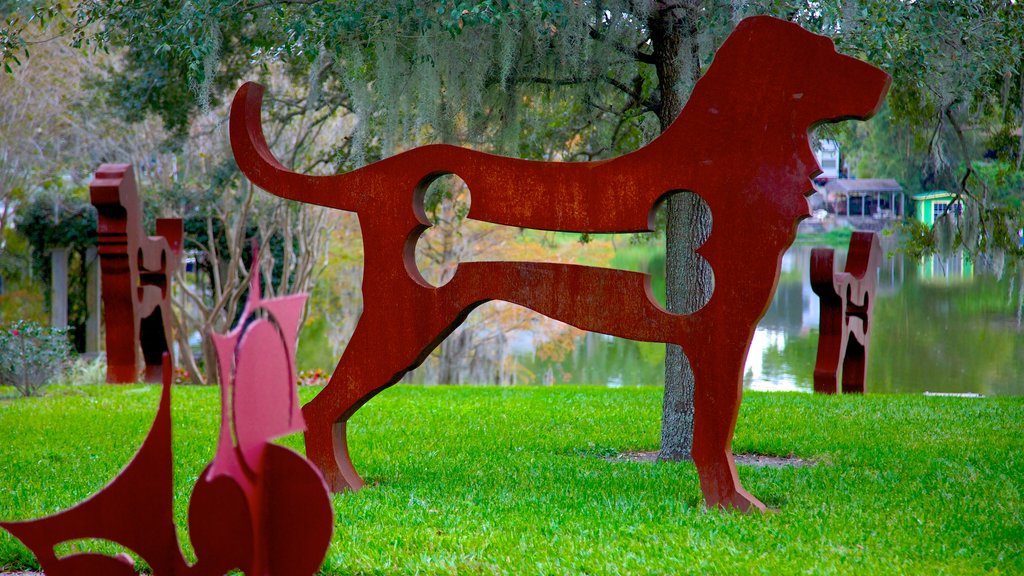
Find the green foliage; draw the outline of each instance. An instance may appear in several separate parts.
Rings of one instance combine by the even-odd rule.
[[[751,516],[705,511],[692,464],[604,460],[602,456],[657,449],[662,398],[658,387],[613,390],[595,387],[507,388],[395,386],[375,398],[354,416],[349,427],[352,454],[369,482],[363,492],[333,496],[336,528],[321,574],[462,573],[509,574],[797,574],[1014,574],[1024,572],[1024,550],[1019,513],[1024,505],[1024,441],[1019,432],[1024,413],[1022,398],[975,399],[882,395],[836,397],[747,392],[734,439],[735,452],[813,458],[814,467],[737,467],[745,486],[778,512]],[[26,519],[69,507],[102,487],[124,466],[145,436],[160,397],[157,386],[53,388],[45,398],[9,403],[0,410],[0,486],[0,519]],[[216,450],[220,392],[214,388],[174,387],[175,518],[184,539],[190,489]],[[0,566],[9,571],[30,570],[37,566],[25,548],[7,533],[0,533]],[[301,435],[285,438],[285,444],[301,450]],[[307,402],[317,390],[303,387],[299,395]]]
[[[898,234],[901,241],[901,247],[910,258],[916,259],[934,254],[935,250],[932,231],[928,226],[916,219],[908,219],[901,222],[897,228]]]
[[[37,281],[30,272],[32,268],[31,257],[27,241],[12,229],[3,230],[3,237],[0,241],[0,281],[4,285],[0,297],[0,325],[20,318],[40,322],[46,321],[46,307],[43,297],[43,285]]]
[[[45,322],[47,318],[47,306],[43,296],[45,291],[40,284],[31,284],[26,287],[11,288],[10,286],[5,287],[4,293],[0,295],[0,323],[12,321],[16,318],[23,318],[38,322]]]
[[[67,365],[70,351],[66,329],[45,327],[30,321],[19,321],[0,327],[0,385],[12,386],[24,397],[36,395],[46,386],[63,375]]]
[[[436,3],[411,0],[344,3],[224,2],[205,0],[181,6],[170,4],[84,2],[58,11],[59,19],[98,47],[124,47],[124,64],[110,77],[111,102],[121,107],[130,120],[155,112],[177,136],[184,136],[194,114],[217,104],[245,79],[283,69],[298,83],[308,85],[309,110],[327,106],[353,111],[359,119],[349,153],[335,159],[338,165],[353,157],[356,164],[424,140],[472,142],[532,158],[550,156],[552,138],[560,146],[582,133],[586,139],[571,147],[605,156],[635,146],[637,134],[653,137],[644,117],[658,101],[653,67],[644,67],[623,47],[644,45],[646,9],[624,0],[612,4],[566,3],[543,0],[514,3],[497,1]],[[573,116],[557,113],[566,102],[576,102]],[[15,35],[26,23],[12,22],[4,29]],[[542,124],[558,134],[533,130]]]
[[[864,2],[836,36],[837,45],[887,69],[894,76],[885,111],[868,127],[857,127],[860,138],[847,142],[859,159],[858,170],[862,176],[897,177],[911,193],[923,190],[951,190],[961,197],[971,218],[954,231],[936,229],[934,236],[952,243],[939,249],[964,248],[982,260],[998,253],[1017,258],[1014,241],[1006,242],[1005,230],[1016,230],[1023,224],[1013,211],[1006,211],[1007,195],[994,194],[988,182],[976,173],[976,160],[991,149],[1005,161],[1014,149],[1008,126],[1019,126],[1024,120],[1024,81],[1024,6],[1015,3],[992,0],[975,2]]]
[[[70,5],[19,4],[3,30],[11,46],[25,47],[24,29],[29,20],[50,23],[77,44],[125,48],[125,63],[111,78],[112,98],[132,119],[156,112],[179,137],[184,135],[195,113],[218,103],[243,80],[284,70],[292,80],[308,86],[307,110],[329,107],[353,112],[358,120],[353,136],[336,146],[332,164],[344,170],[416,143],[438,140],[469,143],[528,158],[598,159],[636,148],[656,133],[653,117],[669,87],[686,95],[689,79],[664,88],[654,70],[648,19],[666,16],[646,3],[627,1],[569,3],[545,0],[512,3],[499,0],[428,2],[417,0],[329,3],[200,0],[186,5],[91,1]],[[892,131],[862,154],[861,172],[899,178],[908,190],[959,189],[969,201],[980,203],[983,218],[992,207],[981,182],[957,174],[977,155],[966,126],[999,126],[997,147],[1007,158],[1013,149],[1010,128],[1024,120],[1024,110],[1019,110],[1024,7],[999,0],[975,2],[823,2],[770,1],[707,3],[698,12],[700,62],[704,64],[735,21],[750,14],[772,12],[834,37],[841,50],[852,52],[888,69],[895,76],[888,102]],[[992,246],[984,239],[971,245]],[[16,51],[3,52],[7,62]]]
[[[899,182],[908,196],[925,190],[946,189],[955,189],[955,183],[949,178],[944,182],[936,182],[934,172],[926,169],[929,163],[928,141],[920,133],[916,122],[896,117],[890,105],[891,97],[877,115],[870,122],[849,124],[839,137],[842,152],[852,171],[851,175],[860,178],[892,178]]]
[[[316,316],[307,319],[302,329],[296,352],[296,366],[302,372],[308,372],[326,369],[333,370],[338,361],[338,356],[332,351],[328,334],[328,320],[322,316]],[[303,378],[301,372],[299,378]]]
[[[993,200],[1009,208],[1020,208],[1024,203],[1024,172],[1017,170],[1014,164],[1005,160],[997,160],[990,162],[975,162],[974,167],[974,174],[987,187]]]
[[[1004,125],[991,135],[986,143],[988,150],[987,154],[994,157],[1002,163],[1011,163],[1016,162],[1020,151],[1020,137],[1014,134],[1010,125]]]
[[[34,195],[18,210],[16,224],[19,233],[27,239],[34,253],[36,269],[41,270],[46,258],[46,251],[56,247],[68,247],[78,250],[96,245],[96,211],[89,202],[84,187],[66,191],[61,185],[48,184],[38,193]]]

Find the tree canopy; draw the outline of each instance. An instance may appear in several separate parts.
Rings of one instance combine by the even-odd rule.
[[[37,43],[55,35],[84,50],[108,50],[120,56],[101,83],[128,121],[158,115],[179,146],[202,118],[217,118],[234,89],[244,80],[259,78],[271,85],[267,114],[279,129],[270,146],[306,171],[340,172],[428,141],[458,143],[526,158],[574,160],[606,158],[632,150],[654,137],[676,117],[693,85],[733,26],[746,15],[774,14],[835,38],[838,48],[887,69],[895,78],[885,112],[868,127],[839,128],[838,137],[859,170],[900,178],[909,189],[949,188],[962,196],[969,205],[963,220],[942,219],[933,234],[917,237],[922,251],[963,246],[980,254],[996,251],[1021,259],[1015,232],[1024,226],[1018,181],[1024,149],[1024,8],[1010,1],[868,2],[773,0],[522,0],[443,1],[403,0],[332,2],[317,0],[196,0],[187,4],[85,0],[71,4],[16,3],[0,32],[0,63],[16,67]],[[709,270],[692,252],[711,224],[694,197],[676,194],[669,203],[666,230],[669,309],[681,313],[699,307],[714,287]],[[692,383],[684,357],[670,350],[666,378],[665,429],[687,430],[692,409]],[[997,180],[977,163],[991,151],[1003,159]]]

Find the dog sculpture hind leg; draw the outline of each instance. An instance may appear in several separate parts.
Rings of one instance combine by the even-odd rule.
[[[808,130],[820,122],[869,117],[879,109],[890,78],[875,67],[836,53],[830,40],[767,16],[742,21],[720,50],[679,117],[665,133],[644,148],[616,159],[589,163],[536,162],[501,157],[445,145],[423,146],[342,175],[310,176],[288,171],[269,151],[260,124],[261,87],[247,83],[237,93],[231,109],[231,142],[237,163],[254,184],[280,197],[358,213],[364,244],[364,310],[354,334],[327,387],[305,407],[307,452],[334,490],[363,486],[351,462],[345,439],[345,422],[360,406],[418,364],[479,304],[494,299],[517,303],[581,328],[643,340],[681,344],[696,374],[694,456],[707,504],[744,510],[764,507],[740,485],[730,449],[742,391],[742,367],[757,322],[767,309],[778,279],[782,254],[794,239],[796,223],[809,214],[805,196],[812,191],[810,178],[820,172],[808,142]],[[701,196],[711,210],[714,229],[698,253],[710,263],[715,279],[713,295],[704,307],[686,317],[668,313],[653,301],[646,275],[578,266],[515,262],[461,264],[449,284],[434,288],[420,277],[413,258],[417,238],[429,225],[423,210],[423,195],[432,180],[445,173],[461,176],[474,195],[468,218],[519,227],[578,232],[651,232],[653,208],[669,194],[689,190]]]

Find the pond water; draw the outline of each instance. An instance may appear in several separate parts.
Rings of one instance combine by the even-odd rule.
[[[1021,327],[1022,278],[1014,273],[999,278],[974,273],[971,263],[960,257],[927,259],[919,262],[897,253],[887,257],[880,271],[869,353],[867,391],[874,393],[977,393],[985,395],[1024,395],[1024,331]],[[809,284],[810,246],[796,246],[784,255],[780,282],[772,304],[756,330],[745,368],[745,386],[750,389],[811,391],[818,338],[819,303]],[[618,339],[600,334],[588,334],[581,338],[573,352],[561,363],[544,362],[532,357],[522,359],[536,373],[554,381],[614,386],[663,385],[664,345]],[[836,249],[837,270],[845,264],[845,249]]]

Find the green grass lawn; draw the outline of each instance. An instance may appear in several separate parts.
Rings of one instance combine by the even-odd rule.
[[[827,397],[798,394],[747,393],[736,433],[735,451],[814,458],[819,464],[805,468],[738,468],[745,486],[778,512],[751,516],[703,509],[695,469],[689,464],[611,462],[600,457],[657,448],[661,389],[409,387],[397,386],[375,398],[352,419],[351,436],[354,459],[370,485],[363,492],[335,496],[336,528],[323,570],[325,574],[461,573],[538,574],[758,573],[919,574],[1024,573],[1024,399],[974,399],[904,396]],[[54,388],[45,398],[0,401],[0,519],[21,519],[51,513],[76,503],[104,485],[132,455],[148,429],[159,396],[157,387]],[[192,482],[214,452],[219,392],[216,388],[177,387],[173,392],[178,524],[183,527]],[[34,568],[32,555],[6,533],[0,535],[0,568],[10,570]],[[285,440],[299,448],[300,437]],[[316,391],[303,389],[305,400]]]
[[[827,232],[802,232],[798,234],[794,242],[795,246],[814,246],[839,247],[844,248],[848,247],[852,235],[853,229],[844,227],[833,229]]]

